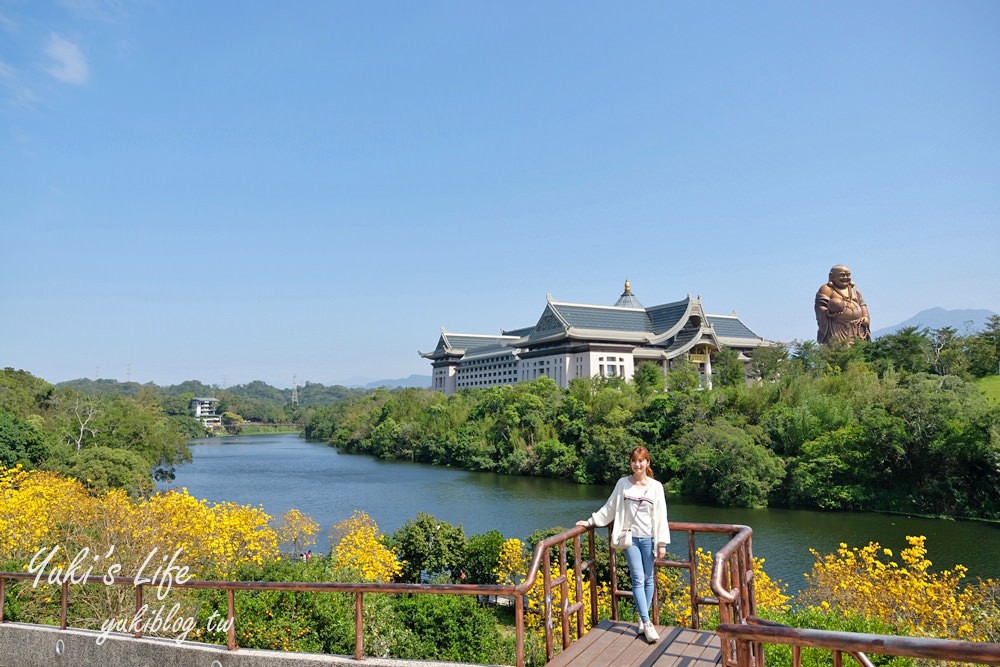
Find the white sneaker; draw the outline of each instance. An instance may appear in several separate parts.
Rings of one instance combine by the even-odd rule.
[[[643,628],[643,633],[647,642],[654,643],[660,639],[654,625],[651,621],[645,624]]]

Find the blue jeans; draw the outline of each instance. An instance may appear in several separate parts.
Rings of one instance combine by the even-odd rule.
[[[653,538],[649,537],[632,537],[632,546],[623,551],[631,576],[633,599],[642,623],[650,622],[649,613],[652,606],[655,578],[653,565],[655,554]]]

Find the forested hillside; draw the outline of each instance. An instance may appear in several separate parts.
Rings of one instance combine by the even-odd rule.
[[[171,413],[158,394],[148,387],[141,387],[133,396],[115,391],[98,394],[85,394],[72,389],[56,387],[24,371],[7,368],[0,372],[0,466],[9,467],[19,464],[27,468],[44,468],[75,477],[96,491],[120,486],[134,495],[149,493],[156,479],[172,479],[175,465],[191,459],[186,440],[202,431],[198,422],[185,414]]]
[[[343,387],[339,385],[329,386],[307,382],[297,389],[298,406],[292,405],[292,389],[277,389],[261,381],[222,388],[193,380],[174,385],[160,387],[154,384],[144,384],[104,379],[96,380],[80,379],[57,384],[60,389],[69,389],[87,395],[115,394],[134,397],[144,390],[151,391],[186,407],[189,400],[195,397],[214,397],[220,399],[219,412],[231,411],[250,421],[269,423],[287,423],[300,421],[303,411],[313,407],[368,394],[369,390]]]
[[[172,479],[175,466],[190,459],[187,440],[207,435],[199,421],[193,418],[189,404],[194,396],[219,398],[218,412],[234,416],[238,421],[266,424],[299,424],[309,419],[314,407],[365,395],[370,391],[308,383],[298,389],[298,405],[291,403],[291,390],[280,390],[258,381],[224,389],[193,381],[167,387],[110,380],[77,380],[53,385],[22,370],[6,369],[0,371],[0,466],[21,465],[28,468],[45,468],[78,478],[94,489],[121,487],[136,495],[150,493],[156,480]]]
[[[653,467],[672,490],[692,495],[701,501],[734,506],[786,505],[830,509],[883,510],[998,519],[1000,515],[1000,405],[987,399],[970,376],[969,355],[942,342],[941,332],[906,330],[871,343],[842,348],[820,348],[811,343],[768,350],[754,358],[752,387],[730,373],[719,374],[714,390],[701,390],[691,367],[672,371],[666,381],[654,366],[639,367],[634,382],[595,379],[574,381],[566,391],[547,378],[510,387],[463,391],[448,397],[426,389],[380,390],[373,395],[319,409],[305,427],[307,436],[328,441],[345,451],[503,473],[550,476],[585,483],[610,483],[624,472],[629,450],[640,444],[650,449]],[[952,345],[971,344],[951,335]]]

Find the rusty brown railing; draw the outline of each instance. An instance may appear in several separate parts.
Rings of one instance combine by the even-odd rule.
[[[939,639],[794,628],[750,618],[746,624],[725,623],[718,626],[717,631],[725,654],[724,664],[733,667],[756,667],[764,661],[760,646],[765,643],[791,646],[794,667],[801,667],[801,648],[806,647],[832,650],[834,667],[842,667],[844,654],[850,655],[861,667],[872,667],[866,654],[880,654],[931,660],[1000,665],[1000,644]]]
[[[544,540],[536,545],[524,580],[517,585],[373,583],[242,582],[198,580],[173,583],[176,588],[223,590],[227,598],[227,646],[230,651],[237,648],[235,634],[235,593],[239,591],[334,592],[355,595],[355,659],[364,658],[363,621],[363,596],[367,593],[398,594],[449,594],[509,597],[514,600],[515,616],[516,664],[521,667],[525,665],[525,603],[528,592],[541,575],[543,585],[543,619],[547,661],[552,659],[555,651],[557,618],[562,649],[586,633],[584,594],[584,576],[588,574],[587,593],[590,597],[590,624],[597,625],[596,529],[590,527],[575,527]],[[683,568],[688,571],[693,627],[697,628],[701,605],[719,605],[721,618],[726,621],[744,622],[754,609],[750,531],[747,526],[671,522],[672,533],[686,533],[688,559],[684,561],[657,561],[658,566]],[[729,534],[729,542],[716,554],[711,584],[717,597],[699,595],[696,533]],[[22,572],[0,572],[0,624],[3,620],[7,580],[33,580],[36,575]],[[618,619],[618,598],[631,597],[631,592],[617,590],[614,550],[610,550],[612,586],[612,617]],[[135,610],[138,614],[143,605],[144,585],[129,577],[116,577],[113,585],[126,585],[135,587]],[[60,629],[68,628],[69,581],[60,585]],[[75,582],[80,584],[104,582],[100,576],[89,576]],[[559,589],[560,609],[554,609],[554,587]],[[583,557],[582,537],[588,534],[587,557]],[[141,623],[133,634],[138,638],[144,636]],[[571,591],[569,571],[574,573]],[[654,618],[658,618],[658,610],[654,607]],[[569,565],[570,547],[573,564]]]
[[[692,612],[691,625],[692,629],[699,629],[702,606],[719,606],[721,622],[740,623],[756,613],[756,604],[753,581],[752,530],[747,526],[735,524],[710,524],[679,522],[670,522],[671,534],[685,533],[687,538],[687,560],[655,560],[655,567],[669,567],[687,570],[689,582],[689,601]],[[729,540],[714,556],[712,573],[709,579],[714,595],[702,595],[698,589],[698,580],[697,533],[728,535]],[[612,600],[612,619],[619,620],[618,599],[632,597],[631,591],[618,589],[617,552],[610,550]],[[654,596],[651,619],[659,620],[658,596]],[[608,526],[609,543],[613,526]]]

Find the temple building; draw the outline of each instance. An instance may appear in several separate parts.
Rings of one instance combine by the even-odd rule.
[[[624,291],[613,306],[558,302],[549,295],[543,312],[534,326],[503,331],[499,334],[464,334],[448,332],[443,327],[436,348],[431,352],[419,354],[432,362],[432,388],[449,394],[462,389],[509,385],[543,376],[551,377],[560,387],[568,388],[570,380],[598,376],[631,379],[638,365],[644,362],[656,363],[665,374],[670,370],[674,360],[684,358],[693,363],[700,373],[702,386],[712,388],[712,356],[722,349],[731,348],[738,351],[740,360],[747,364],[754,349],[772,344],[753,332],[736,314],[718,315],[705,313],[700,298],[687,297],[679,301],[645,308],[632,292],[626,279]]]

